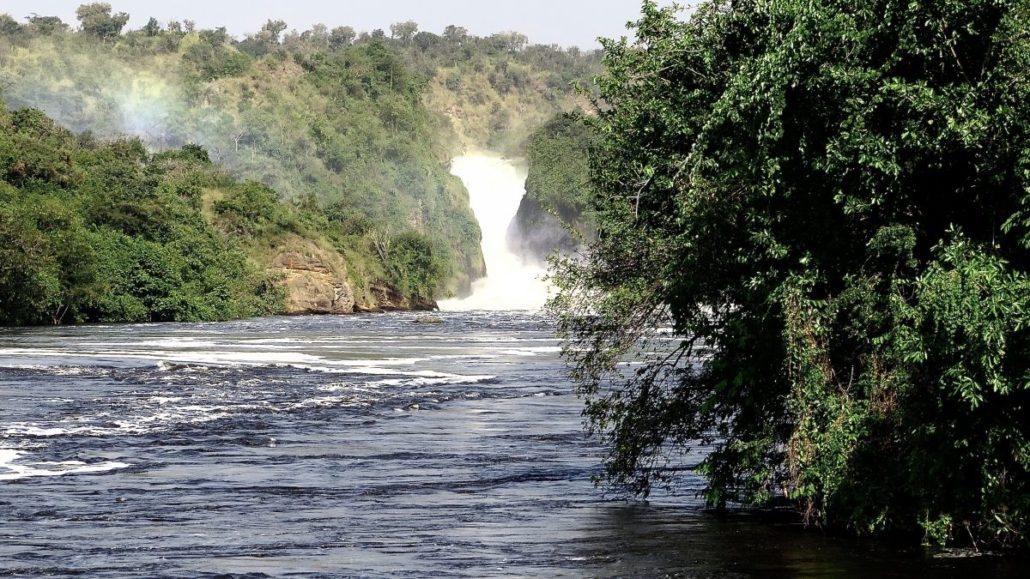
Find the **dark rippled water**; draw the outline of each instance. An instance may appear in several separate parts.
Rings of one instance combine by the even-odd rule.
[[[642,504],[604,496],[588,480],[597,471],[602,451],[580,431],[580,405],[563,377],[548,323],[526,314],[474,313],[446,314],[444,325],[418,325],[411,314],[258,319],[232,323],[135,325],[0,330],[0,575],[53,575],[179,577],[227,575],[420,576],[718,576],[1020,575],[1019,564],[995,559],[942,559],[803,533],[792,524],[738,515],[720,518],[703,512],[694,496],[701,482],[686,472],[670,491]]]

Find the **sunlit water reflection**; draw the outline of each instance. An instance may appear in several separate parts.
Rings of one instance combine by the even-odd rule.
[[[443,325],[416,325],[412,314],[258,319],[231,323],[134,325],[0,330],[0,575],[53,575],[191,577],[207,574],[312,574],[358,576],[532,576],[923,575],[1017,574],[1010,564],[989,560],[932,560],[871,545],[831,540],[784,522],[754,521],[744,514],[721,519],[702,512],[694,496],[701,482],[688,472],[649,503],[629,502],[599,493],[588,478],[597,472],[602,451],[581,432],[580,404],[564,380],[548,322],[519,313],[447,313]]]

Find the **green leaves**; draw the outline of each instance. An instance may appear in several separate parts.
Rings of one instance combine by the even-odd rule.
[[[554,303],[568,341],[567,356],[585,394],[588,420],[611,445],[610,480],[644,491],[666,475],[661,466],[696,439],[715,443],[704,467],[710,501],[760,501],[777,493],[791,497],[811,523],[847,528],[857,533],[900,532],[938,542],[949,538],[1001,544],[1026,543],[1030,477],[1024,458],[1030,420],[1025,388],[1030,371],[1027,193],[1030,189],[1030,116],[1022,104],[1030,101],[1025,71],[1030,53],[1026,0],[898,2],[769,2],[710,2],[697,7],[689,23],[645,2],[636,45],[609,43],[594,130],[599,137],[591,158],[592,207],[598,218],[598,238],[583,262],[563,264],[556,273],[562,293]],[[678,340],[694,358],[670,369],[646,326],[667,305]],[[644,371],[627,377],[619,364],[639,357]],[[967,533],[951,533],[955,521],[965,521]]]
[[[102,144],[77,140],[38,111],[0,112],[0,172],[6,162],[0,216],[0,324],[29,324],[95,321],[194,321],[246,316],[276,311],[282,299],[246,261],[246,256],[204,219],[197,197],[199,185],[214,168],[195,146],[151,158],[138,140],[117,140]],[[259,218],[276,217],[285,210],[273,193],[257,184],[239,185],[232,209],[243,212],[258,204]]]
[[[938,259],[931,263],[918,282],[917,306],[926,326],[925,331],[933,357],[930,362],[941,372],[940,382],[947,392],[957,395],[973,409],[983,404],[985,398],[1012,393],[1030,367],[1022,357],[1023,351],[1010,352],[1010,340],[1023,340],[1030,318],[1030,281],[1024,272],[1013,271],[1010,265],[998,257],[983,253],[966,241],[959,239],[940,248]]]

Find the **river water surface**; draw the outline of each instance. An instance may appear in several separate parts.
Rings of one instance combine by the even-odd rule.
[[[695,497],[701,481],[685,472],[670,491],[642,504],[603,494],[590,484],[603,453],[581,430],[579,403],[564,380],[548,322],[520,312],[446,312],[443,325],[416,324],[412,314],[254,319],[241,322],[0,329],[0,575],[59,575],[161,577],[321,575],[328,576],[868,576],[1018,574],[1012,563],[991,559],[937,559],[805,533],[791,524],[736,515],[722,518],[703,512]]]

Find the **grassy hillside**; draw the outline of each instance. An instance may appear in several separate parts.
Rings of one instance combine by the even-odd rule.
[[[234,178],[259,182],[294,204],[308,208],[328,225],[324,234],[344,242],[350,278],[364,287],[389,282],[384,249],[428,244],[436,258],[433,297],[462,293],[485,270],[479,247],[480,234],[462,184],[448,172],[449,159],[468,145],[515,154],[530,131],[556,112],[575,106],[570,81],[587,78],[597,64],[596,55],[528,45],[517,33],[478,38],[450,26],[442,36],[419,31],[413,23],[400,23],[389,37],[380,31],[358,34],[346,27],[285,33],[285,23],[269,22],[263,29],[243,39],[232,39],[223,29],[196,30],[188,23],[150,23],[141,30],[125,31],[118,16],[102,5],[74,28],[52,17],[31,16],[26,25],[0,14],[0,92],[10,108],[37,107],[71,130],[106,138],[121,135],[136,136],[151,151],[171,150],[196,142]]]
[[[495,151],[511,156],[525,156],[527,140],[532,133],[557,114],[587,107],[588,102],[578,89],[586,87],[592,77],[600,71],[599,52],[581,52],[577,49],[563,50],[554,46],[527,45],[525,36],[515,33],[498,34],[485,38],[468,36],[462,29],[451,28],[439,37],[424,32],[413,41],[425,45],[425,50],[401,42],[416,59],[435,70],[424,101],[429,108],[445,115],[451,122],[463,144]]]

